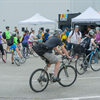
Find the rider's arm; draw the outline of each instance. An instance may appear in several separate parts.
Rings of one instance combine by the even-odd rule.
[[[57,47],[53,48],[60,54],[63,56],[63,53],[61,52],[60,51]]]
[[[67,51],[66,50],[63,44],[61,47],[62,50],[68,58],[70,58]]]
[[[92,44],[96,47],[98,48],[99,47],[95,44],[94,40],[91,40]]]
[[[34,39],[37,39],[37,37],[33,36]]]
[[[79,39],[78,44],[80,44],[81,38],[80,36]]]
[[[29,39],[33,41],[34,40],[29,37]]]
[[[1,39],[6,43],[7,43],[2,36]]]
[[[69,34],[67,42],[70,43],[70,41],[71,35]]]

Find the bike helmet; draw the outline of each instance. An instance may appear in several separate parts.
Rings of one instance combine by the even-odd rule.
[[[96,33],[92,30],[91,30],[87,33],[91,36],[92,36]]]
[[[44,31],[49,32],[50,28],[49,30],[48,28]]]
[[[6,29],[10,27],[8,26],[6,26]]]
[[[100,27],[99,27],[94,28],[100,30]]]
[[[1,33],[2,33],[1,29],[0,32]]]
[[[12,32],[12,36],[16,35],[17,33],[16,32]]]
[[[60,29],[55,29],[54,31],[54,35],[58,35],[62,33],[62,30]]]
[[[42,33],[42,30],[39,30],[40,33]]]
[[[79,28],[78,24],[77,26],[76,24],[75,28]]]

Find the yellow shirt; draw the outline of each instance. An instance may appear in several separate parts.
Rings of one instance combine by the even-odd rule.
[[[44,35],[45,34],[41,33],[41,40],[42,38]]]
[[[62,41],[67,39],[67,35],[65,33],[65,36],[62,32],[61,41]],[[65,47],[65,43],[63,41],[63,43]]]

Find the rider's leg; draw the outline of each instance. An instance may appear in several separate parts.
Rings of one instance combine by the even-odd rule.
[[[58,60],[55,64],[54,76],[54,77],[58,77],[57,76],[59,69],[60,61]]]
[[[20,57],[21,58],[22,57],[17,47],[15,49],[18,54]]]
[[[6,49],[6,53],[9,49],[10,52],[10,46],[7,45]]]
[[[12,64],[13,62],[13,52],[11,58]]]

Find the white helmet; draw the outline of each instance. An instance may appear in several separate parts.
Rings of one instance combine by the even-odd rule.
[[[54,31],[54,35],[58,35],[62,33],[62,30],[60,29],[55,29]]]

